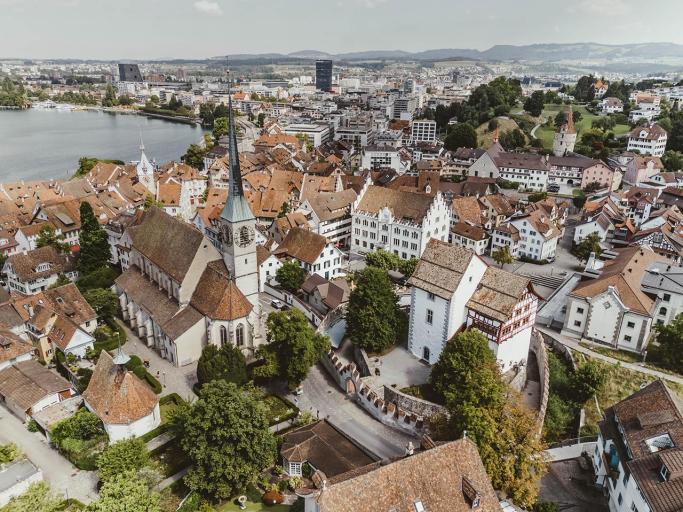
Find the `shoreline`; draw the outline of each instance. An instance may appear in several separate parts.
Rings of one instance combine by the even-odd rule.
[[[55,108],[55,110],[67,110],[73,112],[85,111],[100,112],[119,115],[129,115],[142,116],[181,124],[202,126],[201,119],[181,116],[174,116],[145,112],[141,110],[121,108],[119,107],[107,107],[87,105],[80,105],[65,103],[60,103],[57,105],[62,105],[69,108]],[[32,106],[27,108],[9,107],[0,107],[0,110],[54,110],[51,108],[37,108]]]

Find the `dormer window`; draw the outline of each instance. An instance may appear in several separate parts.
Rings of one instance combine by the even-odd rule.
[[[659,474],[663,481],[667,481],[669,476],[669,472],[666,466],[664,465],[662,465],[661,469],[659,473]]]

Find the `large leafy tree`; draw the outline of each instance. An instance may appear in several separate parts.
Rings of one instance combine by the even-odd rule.
[[[437,393],[441,395],[450,414],[447,437],[456,438],[466,435],[476,443],[488,474],[495,488],[504,490],[519,506],[531,506],[535,502],[538,482],[543,473],[542,447],[538,434],[534,416],[522,405],[518,397],[504,385],[495,357],[489,348],[487,339],[480,331],[474,330],[461,333],[447,343],[431,375],[431,382]]]
[[[589,76],[583,75],[578,81],[573,94],[576,100],[582,102],[589,102],[593,100],[595,95],[595,91],[593,86],[596,81],[595,77],[591,75]]]
[[[248,486],[254,482],[261,471],[273,463],[276,450],[276,441],[269,428],[265,407],[252,393],[241,389],[233,383],[217,380],[203,386],[201,397],[189,407],[181,409],[172,419],[173,430],[179,434],[181,446],[192,463],[192,467],[184,480],[191,489],[212,500],[224,500],[245,492]]]
[[[602,249],[600,243],[600,237],[598,233],[590,233],[587,237],[577,244],[574,250],[574,253],[577,258],[582,261],[588,261],[591,253],[595,253],[596,257],[600,256]]]
[[[399,335],[400,324],[398,304],[398,298],[394,291],[393,285],[386,271],[375,267],[369,266],[362,271],[357,273],[352,277],[355,287],[351,293],[346,315],[347,325],[347,333],[357,346],[371,352],[380,352],[386,350],[396,342]]]
[[[108,265],[110,254],[110,248],[107,234],[95,217],[92,207],[88,202],[83,201],[80,206],[80,210],[81,228],[79,236],[80,250],[78,265],[79,272],[86,274]]]
[[[88,506],[86,512],[163,512],[159,493],[151,489],[148,482],[134,471],[126,471],[105,482],[100,491],[100,498]]]
[[[115,294],[110,289],[102,288],[96,288],[84,291],[83,296],[88,303],[94,310],[97,314],[100,320],[105,321],[112,320],[119,310],[119,301]]]
[[[227,117],[219,117],[214,120],[212,135],[217,142],[222,136],[228,135],[229,131],[229,125]]]
[[[198,382],[203,385],[214,380],[222,380],[234,383],[238,385],[243,385],[247,380],[246,362],[244,356],[239,349],[231,344],[226,344],[221,348],[212,344],[208,344],[203,350],[198,362],[197,371]]]
[[[509,264],[513,262],[512,256],[507,245],[503,245],[505,246],[500,247],[493,252],[492,255],[493,260],[497,263],[503,268],[505,264]]]
[[[69,249],[68,244],[64,241],[64,237],[60,235],[58,236],[52,226],[47,224],[42,227],[36,241],[36,247],[39,248],[50,246],[61,252],[67,252]]]
[[[98,473],[101,480],[106,482],[128,471],[137,471],[148,465],[150,461],[149,453],[146,447],[145,442],[138,438],[131,438],[119,441],[107,447],[99,456],[97,460]]]
[[[280,375],[286,378],[289,384],[293,388],[299,385],[306,377],[310,369],[330,347],[329,338],[315,331],[304,315],[297,308],[288,311],[276,312],[270,314],[267,321],[269,349],[275,353]]]
[[[473,126],[468,123],[457,123],[450,131],[446,137],[444,143],[445,148],[449,150],[455,150],[461,147],[470,148],[475,148],[478,146],[477,135]]]
[[[295,261],[291,260],[286,262],[276,271],[276,279],[284,289],[294,293],[299,290],[305,279],[306,275],[304,269]]]
[[[583,404],[603,389],[607,380],[607,375],[602,366],[598,362],[589,360],[581,364],[573,374],[571,382],[571,392],[576,402]]]
[[[679,372],[683,372],[683,313],[677,315],[673,321],[666,325],[657,325],[655,328],[657,345],[651,349],[654,353],[655,358],[664,365]]]
[[[197,144],[191,144],[188,148],[186,152],[181,158],[182,161],[188,165],[197,169],[202,169],[204,164],[204,157],[208,149],[204,148]]]
[[[524,104],[524,110],[532,116],[536,117],[540,116],[543,110],[545,99],[545,95],[543,91],[534,91],[526,100]]]

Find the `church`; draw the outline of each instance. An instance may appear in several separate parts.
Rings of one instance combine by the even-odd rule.
[[[259,287],[255,235],[256,220],[244,196],[231,101],[229,107],[229,165],[230,177],[229,194],[220,218],[220,243],[215,245],[193,226],[173,217],[154,207],[144,212],[139,222],[127,228],[117,249],[128,256],[121,259],[123,272],[115,282],[115,290],[118,296],[124,320],[146,344],[178,367],[189,364],[200,358],[203,347],[210,343],[219,346],[230,343],[238,347],[247,358],[252,357],[256,348],[266,340],[262,333],[262,314],[258,294]]]

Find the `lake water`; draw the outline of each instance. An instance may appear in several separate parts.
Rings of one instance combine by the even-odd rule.
[[[143,137],[146,155],[160,163],[179,159],[185,152],[188,146],[201,140],[203,132],[200,127],[139,116],[114,114],[95,111],[40,110],[31,109],[22,111],[0,111],[0,182],[19,180],[62,179],[70,176],[77,167],[79,157],[86,156],[122,160],[126,162],[139,159],[140,132]]]

